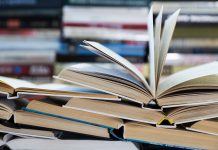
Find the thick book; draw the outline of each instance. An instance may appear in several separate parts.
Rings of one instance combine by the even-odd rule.
[[[150,69],[149,84],[141,73],[137,69],[135,66],[125,59],[106,47],[96,42],[89,41],[85,41],[83,47],[103,57],[120,66],[120,69],[98,67],[91,64],[87,65],[79,64],[65,68],[55,78],[76,84],[100,90],[140,104],[145,107],[151,103],[155,103],[159,107],[164,108],[205,104],[218,102],[218,101],[215,97],[218,95],[217,91],[218,79],[216,75],[218,72],[216,69],[210,69],[218,67],[218,62],[213,62],[201,65],[175,73],[162,80],[161,81],[161,76],[167,53],[176,23],[177,18],[179,14],[179,9],[166,20],[163,29],[161,26],[163,8],[157,17],[155,26],[153,26],[153,14],[151,10],[148,16],[148,31],[150,39],[149,44],[150,53],[149,60]]]
[[[8,99],[14,99],[25,96],[26,95],[42,95],[49,96],[68,97],[72,97],[89,98],[105,100],[113,100],[118,101],[121,99],[116,96],[105,93],[99,92],[95,90],[91,90],[86,88],[64,84],[58,83],[39,84],[35,84],[28,81],[17,79],[1,76],[0,77],[0,93],[4,94],[6,95]]]
[[[33,104],[30,101],[30,106],[36,104],[36,109],[38,105],[43,104],[42,108],[52,112],[52,114],[46,113],[46,111],[42,111],[32,110],[25,108],[28,102],[23,99],[12,100],[6,99],[0,101],[1,110],[0,108],[0,119],[5,121],[1,122],[0,129],[0,133],[7,133],[18,136],[27,137],[35,137],[40,138],[55,139],[57,135],[54,135],[52,131],[64,131],[88,135],[105,138],[109,138],[110,136],[108,127],[99,124],[103,124],[102,122],[106,121],[114,125],[118,119],[109,117],[101,117],[101,115],[89,114],[89,113],[68,109],[59,109],[62,108],[51,100],[51,104],[46,104],[49,102],[41,102],[33,101]],[[76,117],[78,114],[89,119],[86,121],[77,121]],[[94,123],[87,123],[87,121],[91,122],[95,119],[98,124],[93,126]]]
[[[163,79],[161,77],[163,69],[170,43],[179,13],[179,10],[166,19],[162,28],[162,21],[163,7],[155,20],[155,27],[153,24],[153,13],[151,8],[148,17],[149,49],[149,62],[150,68],[149,83],[133,64],[106,47],[96,42],[88,41],[84,41],[83,47],[105,58],[119,66],[115,68],[106,68],[90,64],[79,64],[65,68],[54,78],[64,81],[105,92],[119,97],[123,100],[117,102],[99,101],[87,99],[71,99],[62,107],[74,110],[87,112],[87,113],[106,116],[121,120],[119,127],[123,127],[123,134],[122,139],[141,142],[175,146],[178,147],[193,148],[214,149],[217,145],[217,138],[212,125],[206,131],[204,127],[198,125],[203,120],[218,118],[217,91],[218,80],[217,75],[218,71],[214,68],[218,68],[218,62],[213,62],[201,65],[178,72]],[[42,108],[29,105],[25,111],[38,110],[35,112],[46,112],[51,115],[54,112],[47,112],[49,110],[42,110]],[[204,126],[208,123],[203,122]],[[100,124],[105,125],[105,122]],[[195,129],[196,125],[199,128]]]
[[[110,149],[117,150],[123,149],[128,150],[138,150],[140,149],[138,145],[137,145],[132,142],[113,141],[101,140],[58,140],[60,139],[54,140],[43,139],[31,138],[24,138],[16,137],[12,136],[12,138],[7,139],[6,137],[10,136],[8,135],[4,135],[2,145],[4,145],[10,148],[11,149],[26,149],[43,150],[48,149],[48,145],[49,147],[49,149],[56,150],[64,149],[67,150],[77,149],[81,150],[92,149],[98,150],[96,149],[112,150]]]
[[[130,141],[140,143],[146,143],[170,147],[183,148],[191,148],[214,149],[217,147],[217,134],[216,130],[217,122],[216,120],[207,120],[196,122],[192,125],[188,124],[183,124],[187,129],[185,131],[184,127],[176,128],[168,128],[156,127],[148,123],[141,123],[136,120],[133,121],[129,118],[122,119],[118,117],[113,116],[109,116],[108,117],[106,113],[102,114],[97,114],[93,111],[91,112],[87,112],[81,109],[72,109],[66,108],[46,102],[35,101],[31,101],[27,106],[28,107],[23,108],[23,113],[22,117],[29,113],[36,116],[46,117],[48,119],[47,122],[51,122],[51,117],[58,119],[62,119],[66,121],[71,121],[73,125],[75,122],[85,124],[93,127],[90,127],[91,131],[83,128],[83,126],[73,129],[80,133],[97,136],[106,137],[102,133],[96,130],[96,128],[101,128],[105,130],[103,131],[108,131],[109,137],[117,138],[119,140],[126,141]],[[28,120],[27,118],[19,119],[19,121],[14,121],[17,123],[35,126],[46,127],[45,123],[39,118],[36,118],[34,123]],[[147,118],[151,117],[154,112],[150,112],[143,113],[143,109],[141,109],[141,112],[135,112],[134,109],[124,110],[127,115],[129,111],[132,116],[138,116],[142,118]],[[113,109],[110,105],[105,105],[104,109],[108,110]],[[123,107],[119,107],[116,111],[117,112],[124,109]],[[79,101],[79,99],[74,99],[74,101]],[[16,115],[20,116],[17,114],[15,114],[15,119]],[[206,125],[209,128],[205,128]],[[75,105],[75,107],[80,108]],[[81,102],[85,103],[84,101]],[[69,130],[70,128],[66,129]]]

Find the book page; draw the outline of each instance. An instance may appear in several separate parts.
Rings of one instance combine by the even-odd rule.
[[[1,124],[0,125],[0,132],[3,133],[8,133],[14,135],[21,136],[32,137],[39,138],[52,139],[56,139],[56,138],[53,132],[52,131],[48,131],[38,130],[33,129],[17,128],[13,128],[5,126]]]
[[[160,46],[160,51],[159,55],[158,68],[157,79],[159,79],[161,75],[166,58],[170,43],[170,42],[172,38],[176,23],[178,15],[179,15],[180,10],[178,10],[170,16],[169,17],[165,22],[162,35],[161,37]]]
[[[169,90],[175,86],[180,84],[197,78],[204,77],[212,75],[214,75],[218,74],[218,69],[212,69],[218,67],[218,62],[214,62],[206,64],[202,65],[199,65],[199,66],[184,70],[176,73],[168,77],[160,83],[160,84],[158,88],[158,95],[162,94],[168,90]]]
[[[16,105],[14,101],[15,100],[4,99],[0,99],[0,105],[1,109],[3,109],[10,113],[14,113],[13,112],[15,109]]]
[[[206,105],[191,107],[182,107],[178,109],[178,108],[173,111],[169,113],[168,117],[173,120],[175,124],[180,124],[192,122],[199,121],[205,119],[217,118],[218,116],[218,104],[216,103],[214,104]]]
[[[150,91],[150,88],[147,82],[144,77],[138,69],[132,64],[129,61],[122,57],[117,54],[111,50],[96,42],[86,41],[83,42],[92,48],[86,47],[84,47],[91,51],[103,57],[104,57],[109,60],[121,66],[127,70],[131,75],[143,83],[146,89]]]
[[[29,88],[34,87],[36,86],[36,85],[30,82],[23,80],[12,78],[1,76],[0,77],[0,82],[4,83],[14,88],[15,89],[21,87],[31,87]]]
[[[181,92],[181,96],[184,92],[183,93],[182,91],[186,90],[205,89],[205,94],[206,93],[208,92],[206,89],[217,89],[218,87],[218,75],[207,75],[209,76],[205,76],[197,78],[190,80],[187,81],[180,84],[176,85],[173,87],[167,90],[167,92],[164,92],[164,95],[167,95],[175,92],[179,92],[181,91],[182,93]],[[204,91],[200,91],[203,92],[204,92]]]
[[[142,83],[134,78],[128,73],[125,70],[119,69],[114,66],[114,68],[107,68],[103,67],[100,65],[84,63],[80,63],[82,64],[73,65],[67,68],[68,70],[79,71],[95,76],[101,76],[106,78],[111,78],[111,80],[116,80],[115,78],[122,80],[123,79],[131,82],[143,88],[144,87]]]
[[[152,98],[148,92],[143,88],[143,89],[138,86],[135,86],[135,84],[131,84],[131,82],[127,82],[123,80],[114,80],[104,77],[106,76],[102,76],[100,77],[95,75],[85,74],[84,72],[74,71],[66,69],[65,69],[56,77],[54,78],[61,80],[71,83],[75,84],[94,89],[98,90],[114,95],[142,104],[142,103],[146,103],[147,104],[151,99]]]
[[[109,140],[96,140],[98,139],[90,140],[77,140],[79,139],[63,140],[59,139],[53,140],[44,139],[34,138],[15,138],[14,140],[10,141],[9,140],[8,146],[10,149],[17,150],[48,150],[46,149],[55,150],[139,150],[137,146],[132,142],[115,141]]]
[[[156,88],[155,70],[155,60],[154,43],[154,32],[153,25],[154,27],[153,22],[153,11],[152,6],[148,15],[148,27],[149,43],[149,70],[150,68],[149,75],[149,79],[150,83],[151,91],[153,95],[154,96],[155,96]]]
[[[189,130],[199,132],[208,134],[218,136],[218,120],[217,118],[215,119],[202,120],[197,122],[196,122],[190,126],[187,126],[186,129]]]
[[[154,90],[156,90],[158,85],[159,79],[160,78],[157,74],[159,65],[158,67],[160,51],[161,32],[162,20],[163,11],[163,7],[162,7],[158,15],[155,20],[155,29],[154,44],[154,52],[155,68],[154,66],[155,70],[155,76],[156,84],[155,82],[156,89]]]
[[[187,91],[183,92],[174,94],[173,93],[158,99],[158,105],[161,106],[162,109],[166,109],[178,107],[185,106],[194,106],[205,105],[209,104],[216,103],[218,102],[218,98],[217,100],[218,95],[217,90],[208,90],[204,92],[204,90],[199,91],[199,90],[194,91],[196,92],[192,91],[193,92]]]

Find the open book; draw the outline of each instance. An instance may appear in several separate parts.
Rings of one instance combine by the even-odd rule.
[[[158,107],[165,108],[183,106],[203,105],[218,102],[218,94],[217,90],[218,86],[218,69],[212,69],[218,67],[218,62],[214,62],[195,67],[182,71],[176,73],[162,80],[161,81],[161,76],[167,53],[180,10],[177,11],[166,19],[164,23],[164,27],[162,27],[162,18],[163,10],[162,8],[155,21],[155,27],[153,24],[153,13],[152,8],[148,16],[148,31],[150,39],[149,44],[150,54],[149,58],[150,70],[150,75],[149,79],[150,83],[147,82],[143,75],[139,72],[135,66],[111,50],[96,42],[89,41],[85,41],[83,47],[105,58],[118,65],[119,65],[120,69],[110,69],[97,66],[91,64],[89,65],[80,64],[72,66],[66,68],[57,76],[55,78],[68,82],[99,90],[114,95],[118,96],[124,99],[139,103],[144,107],[148,107],[147,105],[155,103]]]
[[[8,99],[14,99],[23,97],[26,95],[40,95],[60,97],[74,97],[85,98],[111,100],[119,101],[119,97],[104,93],[98,91],[85,88],[76,86],[71,86],[66,84],[56,83],[40,84],[36,84],[26,81],[23,80],[6,77],[0,76],[0,93],[5,94],[6,94]]]

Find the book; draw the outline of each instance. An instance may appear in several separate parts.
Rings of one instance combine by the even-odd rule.
[[[120,66],[123,69],[108,69],[99,67],[97,68],[91,65],[81,65],[71,66],[64,69],[54,78],[96,89],[116,95],[128,100],[139,103],[143,106],[148,104],[153,101],[160,107],[167,105],[169,107],[175,105],[174,102],[181,105],[194,104],[192,105],[208,102],[217,102],[217,100],[209,96],[217,93],[213,91],[217,88],[216,79],[217,70],[212,70],[209,68],[217,68],[218,63],[214,62],[198,66],[179,72],[168,77],[162,81],[160,79],[167,53],[176,23],[176,19],[179,14],[178,10],[165,21],[165,25],[162,30],[162,35],[160,38],[161,28],[161,22],[162,10],[156,20],[156,26],[153,27],[153,14],[151,10],[148,19],[148,23],[150,39],[149,43],[150,55],[149,57],[150,61],[150,79],[149,77],[150,85],[145,79],[141,73],[136,69],[137,68],[125,59],[115,53],[111,50],[96,42],[89,41],[85,41],[83,47],[103,57]],[[207,92],[209,97],[202,99],[202,95],[206,94]],[[171,103],[165,104],[167,98]],[[199,89],[203,89],[196,93],[195,92]],[[154,35],[153,28],[155,29],[155,38]],[[191,98],[195,93],[195,98]],[[188,75],[192,73],[192,77]],[[178,96],[180,100],[177,100]]]
[[[53,3],[50,3],[53,1],[49,0],[41,0],[29,1],[21,0],[19,1],[15,0],[5,1],[7,0],[2,0],[0,3],[0,8],[3,9],[22,9],[29,8],[33,9],[38,8],[60,8],[61,6],[61,0],[58,0]]]
[[[147,29],[147,23],[145,19],[143,19],[147,17],[148,11],[147,7],[131,7],[133,8],[125,7],[82,7],[64,6],[63,9],[63,25],[67,27],[96,27],[103,28],[126,29],[139,30],[143,30]],[[126,13],[128,13],[128,16],[126,16]],[[80,15],[80,17],[77,16]],[[76,14],[74,15],[71,14]]]
[[[120,40],[143,41],[147,41],[147,35],[144,31],[147,27],[147,23],[145,19],[148,11],[146,7],[114,7],[80,7],[64,6],[63,11],[63,34],[64,38],[85,39],[83,38],[89,39],[112,40]],[[128,16],[125,15],[128,13]]]
[[[62,101],[57,99],[52,101],[48,99],[44,100],[32,100],[20,109],[16,109],[9,114],[13,117],[12,121],[18,125],[25,125],[44,128],[47,130],[58,130],[84,134],[109,139],[115,139],[140,143],[146,143],[177,148],[202,149],[216,149],[218,146],[218,139],[214,127],[214,123],[207,123],[210,119],[214,119],[218,118],[217,81],[217,69],[210,69],[218,67],[218,62],[213,62],[188,69],[177,73],[163,79],[161,77],[167,53],[179,13],[179,10],[172,14],[165,22],[162,29],[162,21],[163,7],[155,21],[155,27],[153,24],[153,11],[151,7],[148,17],[148,33],[150,38],[149,45],[150,54],[149,58],[150,66],[149,83],[135,66],[131,63],[111,50],[96,42],[88,41],[84,41],[83,47],[103,57],[116,64],[117,67],[111,68],[102,67],[92,64],[79,64],[63,69],[55,79],[95,90],[97,95],[92,96],[93,93],[87,92],[85,97],[84,93],[74,94],[70,100]],[[1,77],[1,90],[6,93],[15,95],[20,92],[24,92],[27,94],[36,93],[40,95],[46,94],[50,96],[59,95],[60,90],[52,91],[57,86],[39,85],[33,85],[28,82],[5,77]],[[104,95],[99,96],[97,91],[101,91]],[[208,125],[208,131],[204,128]],[[107,101],[111,99],[114,101]]]
[[[213,134],[205,134],[205,132],[201,132],[193,130],[191,133],[189,130],[184,130],[184,128],[175,128],[177,129],[156,127],[150,124],[137,122],[136,120],[133,121],[129,118],[125,118],[125,121],[121,119],[114,116],[108,116],[105,114],[97,114],[93,111],[91,112],[87,112],[81,109],[77,105],[73,105],[79,109],[72,109],[66,108],[49,103],[42,102],[38,101],[31,101],[23,111],[27,113],[30,112],[36,115],[43,114],[48,116],[52,116],[56,118],[64,118],[67,120],[73,120],[80,123],[91,125],[95,127],[100,127],[108,130],[112,137],[114,137],[120,140],[129,141],[140,143],[148,143],[163,146],[178,148],[188,148],[213,149],[217,147],[217,136]],[[133,116],[140,116],[145,118],[152,115],[151,111],[148,115],[142,108],[140,113],[138,110],[138,113],[132,109],[133,110],[125,110],[125,113],[129,112]],[[108,110],[112,109],[110,105],[105,105]],[[123,107],[119,107],[116,112],[123,109]],[[74,101],[79,101],[79,99],[74,99]],[[42,121],[35,119],[40,123]],[[116,130],[121,131],[116,133]],[[203,123],[202,123],[202,125],[208,125]],[[91,101],[90,99],[86,101]],[[105,107],[101,109],[106,109]]]
[[[19,128],[17,127],[15,128],[9,127],[5,125],[0,124],[0,130],[1,134],[3,133],[12,135],[20,137],[30,138],[34,138],[51,139],[57,139],[52,131],[48,131],[36,129]]]
[[[111,141],[105,140],[58,140],[60,139],[54,140],[41,139],[31,138],[22,138],[16,137],[13,139],[9,140],[4,144],[7,146],[11,149],[24,149],[39,150],[43,150],[48,149],[48,147],[54,150],[58,150],[63,149],[67,150],[78,149],[82,150],[91,149],[100,149],[111,150],[109,149],[118,150],[122,149],[129,150],[139,150],[139,146],[138,145],[133,143],[134,142]]]
[[[1,19],[0,23],[0,27],[6,29],[15,29],[34,28],[41,29],[45,28],[56,29],[60,28],[60,22],[57,17],[52,17],[54,18],[48,17],[33,17],[22,17],[14,18],[12,17],[10,18],[2,16]]]
[[[0,93],[4,94],[6,95],[8,99],[14,99],[18,98],[23,95],[44,95],[51,96],[70,97],[78,97],[99,99],[110,100],[120,100],[117,96],[109,95],[111,94],[102,93],[96,92],[98,91],[89,90],[86,88],[77,87],[69,85],[63,84],[54,83],[42,84],[36,84],[23,80],[0,76],[0,86],[1,88]]]
[[[115,51],[113,52],[115,52],[122,56],[126,56],[129,57],[127,56],[141,57],[145,57],[146,55],[145,46],[146,48],[146,43],[137,43],[133,44],[123,43],[105,43],[104,45],[108,47],[109,47]],[[82,49],[78,43],[75,48],[76,48],[75,53],[75,55],[80,56],[95,56],[95,54],[83,48]]]
[[[147,0],[108,0],[104,1],[98,0],[91,0],[93,1],[87,0],[81,0],[83,1],[79,0],[80,1],[74,0],[64,0],[64,4],[66,5],[81,6],[108,6],[106,7],[111,6],[115,7],[117,6],[134,7],[138,7],[147,6],[149,5],[149,1]]]
[[[104,59],[104,58],[97,56],[83,56],[77,57],[79,56],[69,53],[67,54],[58,54],[57,57],[57,61],[62,63],[66,62],[64,63],[75,62],[73,63],[83,62],[84,64],[84,62],[88,63],[86,62],[95,63],[109,63],[109,61]],[[129,56],[125,56],[124,58],[133,63],[144,63],[146,59],[145,58],[144,56],[142,57]]]
[[[64,27],[63,30],[63,34],[64,38],[68,39],[72,38],[79,39],[84,39],[84,38],[88,39],[107,40],[111,40],[124,41],[122,40],[131,41],[135,41],[144,42],[148,40],[148,36],[147,33],[141,33],[143,32],[138,30],[120,29],[112,29],[93,27],[88,28],[86,27]],[[115,34],[115,38],[114,36]]]
[[[61,131],[65,131],[89,135],[106,138],[110,137],[108,130],[108,128],[103,128],[99,126],[95,126],[76,121],[70,116],[83,115],[90,120],[91,119],[98,118],[98,115],[94,115],[94,117],[91,115],[88,116],[86,112],[75,113],[79,111],[74,111],[70,109],[60,110],[57,104],[52,101],[50,105],[45,103],[47,103],[50,101],[43,102],[39,102],[39,104],[44,104],[43,108],[48,106],[48,110],[53,111],[53,115],[49,115],[45,112],[41,113],[36,113],[33,111],[23,111],[22,108],[25,108],[27,104],[29,105],[27,100],[23,99],[12,100],[6,99],[1,99],[0,104],[1,107],[0,112],[1,116],[0,117],[1,120],[5,120],[6,122],[1,122],[0,129],[0,133],[8,133],[19,136],[31,137],[46,138],[54,139],[55,137],[52,131],[57,130]],[[95,120],[103,122],[102,119],[112,121],[117,119],[110,119],[110,117],[106,118],[101,117],[101,118]],[[54,113],[58,114],[59,113],[66,115],[61,117],[56,117]],[[38,128],[42,128],[45,129],[41,131],[33,128],[33,127]],[[25,127],[20,126],[18,125],[25,125]],[[16,123],[11,125],[11,122]],[[38,105],[37,101],[32,101],[37,103]],[[30,107],[32,104],[30,101]],[[68,119],[71,117],[73,119]]]
[[[140,107],[136,107],[122,103],[118,103],[99,101],[84,99],[74,99],[76,98],[69,100],[63,107],[90,112],[98,114],[102,114],[106,116],[109,116],[124,119],[140,122],[156,125],[157,126],[162,125],[164,126],[169,124],[173,125],[171,127],[190,122],[198,121],[204,119],[216,118],[218,115],[217,109],[218,107],[217,103],[205,105],[195,106],[187,106],[179,107],[172,109],[166,108],[162,111],[148,108],[141,109]]]
[[[16,124],[27,125],[37,127],[41,127],[46,129],[49,130],[49,129],[65,131],[76,133],[78,133],[86,135],[90,135],[98,137],[109,138],[110,136],[107,128],[103,128],[98,126],[95,126],[74,121],[75,120],[71,120],[60,118],[55,117],[47,115],[39,114],[31,112],[24,111],[20,110],[21,111],[16,111],[14,114],[14,121]]]
[[[214,131],[212,123],[207,131],[203,126],[207,126],[207,120],[218,118],[217,87],[217,70],[212,68],[218,67],[217,61],[194,67],[178,72],[161,80],[163,69],[170,43],[179,13],[179,9],[166,19],[162,28],[162,21],[163,7],[155,20],[155,27],[153,24],[153,12],[151,7],[148,17],[149,51],[149,67],[150,65],[149,83],[134,65],[108,48],[96,42],[90,41],[84,41],[84,45],[81,46],[116,64],[118,67],[108,68],[91,64],[79,64],[67,67],[61,71],[58,75],[54,77],[56,79],[101,91],[122,98],[119,102],[100,101],[92,99],[72,98],[65,103],[60,110],[70,109],[89,113],[89,115],[100,115],[106,117],[110,117],[118,120],[118,126],[109,125],[107,121],[97,122],[83,117],[81,119],[75,116],[70,116],[70,118],[76,118],[77,121],[81,121],[86,124],[98,125],[112,129],[110,134],[119,139],[123,140],[162,145],[180,148],[191,148],[214,149],[217,147],[217,139],[216,134],[210,134]],[[53,115],[58,118],[62,117],[67,115],[45,109],[53,106],[42,107],[44,106],[37,101],[31,103],[22,111],[33,112],[39,114],[43,113],[49,116]],[[196,130],[194,124],[201,124],[201,120],[203,125],[197,129]],[[116,134],[116,130],[123,131],[121,135]],[[204,123],[202,120],[206,120]]]
[[[215,135],[217,136],[218,134],[217,130],[218,131],[217,127],[218,123],[218,122],[217,118],[213,119],[203,120],[196,122],[195,122],[189,125],[186,125],[186,129],[188,130],[195,131],[208,134]]]
[[[53,74],[54,66],[50,64],[34,64],[34,63],[29,65],[25,64],[18,64],[20,63],[14,64],[1,64],[1,61],[0,64],[0,75],[3,76],[8,76],[27,77],[49,77],[51,78]]]

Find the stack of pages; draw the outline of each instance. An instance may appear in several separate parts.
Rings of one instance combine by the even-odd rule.
[[[149,84],[135,66],[109,49],[96,42],[88,41],[84,41],[83,47],[105,58],[117,65],[113,68],[104,68],[98,65],[84,64],[80,64],[68,67],[61,71],[55,78],[69,84],[78,85],[78,87],[69,85],[55,84],[37,85],[24,81],[3,77],[0,78],[1,93],[6,94],[8,99],[1,99],[0,116],[2,120],[8,120],[5,125],[9,122],[16,126],[16,133],[32,135],[39,137],[48,137],[59,138],[56,136],[51,136],[50,132],[57,131],[63,131],[98,137],[105,139],[115,139],[127,142],[148,143],[157,145],[184,148],[217,149],[218,145],[218,69],[218,62],[214,62],[185,70],[174,74],[161,80],[161,76],[167,53],[179,13],[179,10],[167,18],[162,28],[162,21],[163,7],[155,20],[155,27],[153,24],[153,12],[151,7],[148,17],[150,59],[150,73]],[[26,102],[26,95],[47,95],[56,99],[47,98],[42,100],[34,100]],[[70,97],[64,100],[60,97]],[[34,131],[39,130],[39,132]]]

